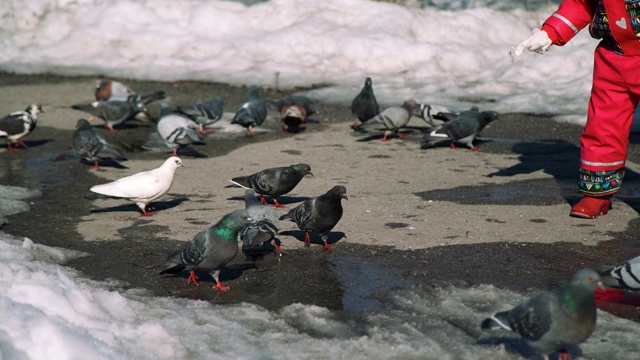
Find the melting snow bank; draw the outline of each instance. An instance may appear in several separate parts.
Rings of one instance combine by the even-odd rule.
[[[339,358],[362,359],[518,359],[533,353],[512,334],[506,332],[482,333],[479,328],[481,320],[495,312],[513,306],[524,299],[522,295],[485,285],[463,288],[452,287],[431,289],[414,288],[386,291],[385,311],[364,311],[371,293],[350,293],[351,311],[336,312],[317,306],[294,304],[272,312],[254,304],[216,305],[203,301],[153,297],[143,290],[118,291],[122,284],[115,280],[98,282],[86,279],[78,272],[61,265],[67,261],[87,254],[76,251],[39,245],[28,239],[0,233],[0,336],[0,359],[221,359],[230,357],[236,359],[334,359]],[[596,331],[589,341],[571,352],[575,355],[582,353],[589,359],[625,358],[637,349],[637,339],[640,335],[640,324],[600,312]],[[36,194],[20,188],[0,187],[1,198],[13,201],[9,207],[4,200],[0,213],[5,214],[28,210],[28,205],[20,200]]]

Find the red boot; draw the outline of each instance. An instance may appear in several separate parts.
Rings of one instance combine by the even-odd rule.
[[[578,203],[571,208],[570,216],[589,219],[593,219],[600,215],[606,215],[611,206],[611,202],[609,198],[601,198],[585,196]]]

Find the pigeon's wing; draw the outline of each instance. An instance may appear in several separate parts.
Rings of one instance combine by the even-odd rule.
[[[247,180],[252,188],[256,190],[260,194],[271,194],[277,185],[278,180],[281,176],[282,170],[281,168],[269,168],[249,176]]]
[[[536,341],[542,338],[552,328],[554,309],[558,309],[557,299],[552,293],[544,292],[519,305],[510,311],[508,315],[509,323],[512,329],[519,334],[526,340],[531,341]]]
[[[302,229],[308,228],[313,225],[314,219],[316,198],[307,200],[295,208],[290,210],[288,216]]]
[[[74,135],[72,141],[72,147],[79,155],[93,159],[97,154],[100,150],[100,140],[95,133],[88,131],[77,131]]]
[[[106,141],[105,139],[100,137],[99,139],[99,152],[95,155],[102,158],[111,158],[115,160],[126,160],[126,158],[121,151],[111,144]]]
[[[0,136],[5,136],[17,134],[22,133],[25,129],[25,122],[22,118],[29,115],[25,112],[16,112],[3,117],[0,121]]]
[[[477,130],[478,126],[478,119],[471,115],[460,115],[454,120],[448,122],[443,125],[443,131],[450,135],[453,139],[461,139],[474,134]]]
[[[619,265],[614,267],[602,274],[602,281],[606,286],[634,292],[640,292],[640,255]]]
[[[178,264],[186,264],[196,266],[202,261],[206,248],[207,238],[209,235],[208,228],[196,234],[192,241],[186,243],[177,251],[169,255],[168,260]]]
[[[139,100],[142,104],[147,105],[151,103],[152,102],[162,100],[166,98],[166,94],[164,90],[160,90],[149,94],[143,95],[141,96]]]
[[[145,199],[152,198],[161,192],[162,188],[160,186],[161,180],[158,176],[148,170],[147,172],[143,172],[119,179],[110,183],[102,184],[93,186],[90,191],[108,196],[131,199],[136,198]]]

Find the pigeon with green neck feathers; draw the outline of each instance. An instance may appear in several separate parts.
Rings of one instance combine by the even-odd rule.
[[[566,351],[567,347],[577,345],[587,340],[594,330],[596,323],[596,309],[594,293],[597,288],[602,287],[602,283],[598,273],[590,269],[584,269],[575,273],[565,285],[552,292],[544,292],[539,294],[510,310],[497,313],[489,318],[484,320],[481,325],[481,329],[504,329],[516,332],[535,350],[547,357],[547,354],[558,351],[560,359],[572,359]]]
[[[160,274],[174,274],[186,269],[191,270],[187,282],[188,284],[193,283],[198,286],[196,270],[204,271],[211,274],[216,283],[212,288],[217,290],[226,291],[230,288],[222,284],[219,279],[220,270],[235,257],[238,251],[238,233],[246,226],[253,222],[245,209],[232,212],[226,215],[214,225],[198,233],[190,242],[186,243],[179,249],[168,256],[168,263],[165,268]]]

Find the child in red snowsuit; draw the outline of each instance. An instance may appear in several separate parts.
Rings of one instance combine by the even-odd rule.
[[[560,4],[557,11],[546,20],[539,31],[535,30],[531,36],[516,47],[512,54],[519,56],[524,49],[542,54],[552,45],[564,45],[588,24],[591,36],[601,40],[595,51],[594,60],[593,81],[586,125],[581,136],[581,151],[579,175],[579,190],[583,196],[580,202],[572,207],[570,216],[593,219],[599,215],[606,215],[611,206],[610,197],[619,191],[623,177],[630,131],[634,112],[640,100],[640,0],[566,0]]]

